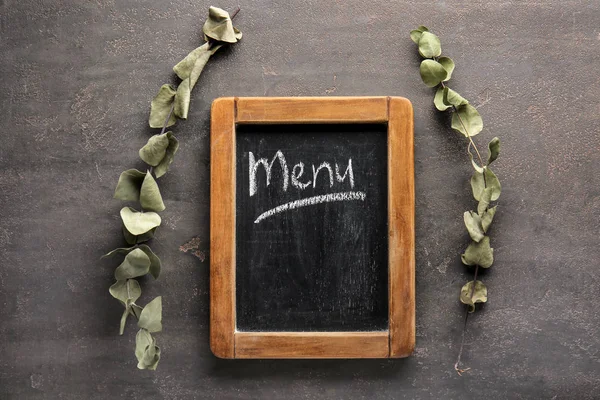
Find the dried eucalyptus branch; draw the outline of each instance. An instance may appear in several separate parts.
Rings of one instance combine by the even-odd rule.
[[[141,287],[136,278],[149,274],[156,279],[160,276],[161,261],[145,242],[153,238],[156,230],[161,225],[161,217],[156,213],[166,209],[156,180],[166,174],[180,145],[171,131],[165,132],[166,128],[175,124],[177,119],[187,119],[191,92],[210,57],[224,45],[235,43],[241,39],[242,33],[233,26],[232,19],[238,13],[239,7],[231,16],[222,9],[210,7],[208,18],[203,26],[203,30],[205,43],[191,52],[172,69],[182,81],[177,88],[167,84],[163,85],[152,101],[149,122],[151,128],[162,128],[160,134],[152,136],[139,151],[139,157],[151,167],[145,172],[134,169],[125,170],[120,176],[114,195],[116,199],[127,201],[136,201],[140,203],[141,211],[125,206],[120,212],[125,240],[131,247],[115,249],[104,256],[111,256],[117,254],[124,255],[124,260],[115,271],[116,282],[109,289],[110,294],[122,303],[125,308],[120,323],[120,334],[123,335],[128,315],[136,317],[139,330],[136,336],[135,354],[138,361],[137,368],[155,370],[160,359],[160,350],[152,334],[162,330],[162,297],[157,297],[143,307],[135,303],[141,297]]]
[[[500,140],[496,137],[489,142],[487,163],[484,159],[472,138],[483,130],[483,121],[478,111],[468,101],[455,91],[449,88],[447,84],[451,77],[455,67],[453,60],[448,57],[441,56],[441,44],[439,38],[422,25],[415,30],[410,32],[411,39],[418,45],[419,54],[424,58],[420,66],[420,74],[423,81],[428,87],[437,87],[434,99],[434,105],[440,111],[450,110],[452,114],[451,127],[464,135],[468,141],[467,152],[474,170],[470,182],[474,199],[478,202],[477,211],[466,211],[463,216],[465,225],[472,241],[461,256],[463,264],[474,267],[474,278],[463,286],[460,293],[460,301],[467,306],[463,328],[459,353],[454,368],[460,374],[468,370],[459,367],[464,345],[464,341],[467,325],[468,315],[475,311],[475,303],[487,303],[487,288],[481,280],[477,280],[479,268],[490,268],[493,263],[493,250],[490,246],[490,240],[487,235],[498,206],[491,206],[492,202],[497,201],[501,192],[500,182],[489,166],[500,154]],[[476,152],[477,160],[473,157],[472,149]]]

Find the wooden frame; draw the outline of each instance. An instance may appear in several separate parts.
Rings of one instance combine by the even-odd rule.
[[[219,358],[391,358],[406,357],[413,352],[415,341],[415,273],[413,115],[412,105],[407,99],[398,97],[317,97],[279,98],[229,98],[218,98],[212,103],[211,124],[211,171],[210,284],[210,346],[213,353]],[[270,124],[295,123],[380,123],[388,125],[388,198],[389,326],[387,331],[363,332],[237,332],[236,327],[235,276],[236,265],[235,244],[235,209],[236,205],[235,164],[235,124]]]

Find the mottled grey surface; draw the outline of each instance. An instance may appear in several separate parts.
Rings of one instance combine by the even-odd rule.
[[[157,372],[137,371],[133,351],[135,332],[131,324],[122,338],[117,335],[121,307],[107,292],[117,260],[98,261],[103,253],[122,244],[118,211],[122,204],[110,198],[120,171],[141,165],[136,152],[153,132],[146,125],[149,102],[161,84],[172,79],[171,67],[201,41],[200,26],[210,2],[124,0],[64,1],[0,0],[0,109],[3,123],[0,162],[0,399],[208,398],[279,399],[463,399],[467,398],[600,399],[600,276],[598,272],[600,200],[600,103],[600,3],[596,1],[349,1],[341,2],[241,1],[242,10],[235,22],[245,33],[242,42],[211,60],[193,95],[190,120],[175,127],[182,146],[171,172],[161,180],[167,211],[153,247],[165,262],[161,280],[143,282],[143,302],[161,293],[164,297],[165,331],[158,335],[164,356]],[[178,248],[198,236],[201,250],[208,249],[209,193],[209,106],[214,97],[233,96],[398,95],[410,98],[415,108],[417,239],[417,346],[413,356],[405,360],[301,361],[223,361],[211,356],[208,344],[208,263]],[[453,370],[464,312],[457,300],[459,288],[469,276],[458,256],[469,240],[462,225],[462,211],[474,206],[467,183],[470,172],[463,140],[448,129],[448,117],[438,117],[432,106],[432,91],[420,83],[415,45],[408,39],[408,31],[422,22],[441,35],[444,52],[457,62],[452,86],[478,105],[487,127],[478,138],[482,144],[497,134],[504,143],[496,169],[504,188],[492,236],[497,263],[483,277],[489,288],[490,302],[470,320],[464,362],[473,369],[461,378]],[[218,3],[231,10],[236,3]]]

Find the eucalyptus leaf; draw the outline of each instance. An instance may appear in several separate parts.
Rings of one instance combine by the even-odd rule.
[[[169,144],[166,150],[165,157],[161,161],[154,169],[154,173],[157,178],[159,178],[165,174],[168,170],[170,165],[173,161],[176,153],[178,151],[179,145],[178,141],[175,136],[170,135],[168,136]]]
[[[481,218],[482,220],[482,226],[483,230],[487,233],[492,222],[496,212],[497,206],[493,206],[495,207],[489,208],[483,213],[483,214]]]
[[[500,141],[498,137],[495,137],[489,142],[488,147],[488,165],[489,165],[498,158],[500,151]]]
[[[471,178],[471,185],[474,198],[478,201],[481,199],[483,191],[486,187],[490,188],[492,193],[491,196],[491,201],[496,201],[499,197],[501,193],[501,185],[496,175],[492,171],[489,167],[485,167],[483,173],[481,172],[475,171]]]
[[[228,12],[219,8],[211,6],[209,9],[209,15],[203,27],[204,36],[218,41],[230,43],[235,43],[242,38],[242,33],[237,29],[233,27],[232,21]]]
[[[492,266],[493,262],[493,250],[490,246],[490,240],[488,236],[484,236],[479,242],[474,242],[470,243],[466,250],[464,254],[461,255],[462,262],[466,265],[471,266],[478,265],[484,268],[488,268]]]
[[[148,245],[143,244],[138,247],[148,256],[150,261],[150,265],[149,270],[150,274],[155,278],[153,279],[158,279],[161,271],[161,261],[159,257],[152,251]]]
[[[123,226],[122,229],[123,235],[126,242],[130,245],[135,245],[137,242],[137,236],[132,234]]]
[[[154,211],[159,212],[164,210],[165,208],[159,188],[155,180],[150,172],[148,171],[145,177],[141,188],[140,195],[140,203],[142,207],[146,210]]]
[[[473,288],[474,281],[469,282],[462,287],[460,297],[460,301],[464,304],[468,305],[471,313],[475,311],[475,303],[483,303],[487,302],[487,288],[481,281],[477,280]]]
[[[421,37],[421,34],[428,31],[428,28],[424,26],[420,26],[416,29],[411,31],[410,34],[411,39],[417,44],[418,44]]]
[[[482,216],[483,214],[487,209],[491,201],[493,190],[491,187],[487,187],[481,193],[478,205],[477,211],[479,216]]]
[[[169,144],[169,135],[173,134],[170,132],[165,132],[167,133],[152,136],[148,141],[139,151],[139,155],[141,159],[149,165],[154,167],[158,165],[165,157],[167,148]]]
[[[127,318],[130,314],[130,307],[126,307],[123,312],[120,322],[119,333],[119,335],[123,335],[125,329]]]
[[[173,70],[182,81],[191,78],[190,83],[190,90],[194,87],[202,71],[209,59],[216,51],[222,47],[222,45],[214,45],[209,48],[209,43],[206,43],[201,46],[191,51],[186,57],[173,67]]]
[[[470,236],[475,242],[479,242],[484,236],[484,230],[483,232],[481,217],[477,214],[471,211],[464,212],[464,222]]]
[[[444,103],[444,99],[445,95],[444,94],[447,90],[449,88],[445,88],[440,86],[437,90],[435,95],[434,98],[434,104],[436,108],[440,111],[444,111],[451,107],[451,105],[448,105]]]
[[[119,248],[115,249],[104,255],[100,258],[102,259],[110,257],[116,254],[126,254],[128,253],[136,247],[129,247],[127,248]]]
[[[143,276],[149,272],[150,260],[146,253],[139,249],[135,249],[126,255],[122,263],[117,268],[115,271],[115,279],[118,281]]]
[[[459,106],[468,104],[468,101],[455,91],[449,88],[447,88],[447,89],[444,93],[444,103],[458,107]]]
[[[162,128],[165,121],[171,110],[176,92],[176,91],[170,84],[163,84],[158,93],[151,102],[151,108],[149,120],[149,124],[151,128]],[[166,125],[168,127],[176,123],[176,117],[171,113]]]
[[[437,57],[441,55],[441,44],[439,39],[436,35],[429,32],[423,32],[419,40],[418,45],[418,49],[421,56],[426,58],[430,58]]]
[[[177,89],[177,93],[175,97],[175,103],[174,112],[177,117],[181,119],[186,120],[188,115],[189,109],[189,105],[191,98],[190,78],[186,78],[185,80],[181,82]]]
[[[455,68],[455,64],[454,62],[451,58],[447,57],[438,57],[438,62],[443,66],[447,73],[447,78],[443,81],[447,81],[450,80],[453,72]]]
[[[452,116],[451,127],[466,136],[474,136],[481,132],[483,125],[482,118],[476,109],[471,104],[464,104],[459,106],[458,106]]]
[[[140,188],[144,179],[145,174],[137,169],[130,169],[121,173],[114,194],[114,198],[125,201],[138,201],[140,196]]]
[[[441,64],[436,61],[428,59],[422,61],[420,67],[420,71],[421,77],[423,81],[426,85],[430,87],[434,87],[444,80],[448,76],[446,71]]]
[[[112,285],[109,289],[110,294],[116,299],[118,300],[125,306],[128,299],[135,301],[141,296],[141,288],[137,280],[133,279],[127,279],[123,280],[119,280]]]
[[[470,160],[474,169],[478,172],[483,172],[484,168],[478,165],[474,159],[474,157],[470,149],[470,145],[468,148],[468,152]]]
[[[147,330],[150,332],[158,332],[162,330],[162,298],[159,296],[146,305],[141,312],[141,314],[138,322],[138,326]]]
[[[137,319],[139,319],[141,312],[144,309],[138,305],[134,303],[135,304],[131,304],[130,311],[131,315],[135,317]]]
[[[161,219],[159,215],[154,212],[140,212],[129,207],[125,207],[121,209],[120,214],[125,228],[131,235],[141,235],[157,227],[161,224]]]
[[[138,361],[137,367],[140,369],[144,369],[155,370],[160,359],[160,348],[156,345],[156,341],[148,331],[142,328],[138,332],[136,336],[136,343],[135,354]]]

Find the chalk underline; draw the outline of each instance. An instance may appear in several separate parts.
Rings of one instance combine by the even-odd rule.
[[[344,201],[354,201],[359,200],[364,201],[366,194],[363,192],[349,191],[351,192],[342,192],[323,195],[314,196],[303,199],[292,201],[273,208],[259,215],[253,223],[258,223],[263,220],[276,214],[289,210],[307,206],[329,202]]]

